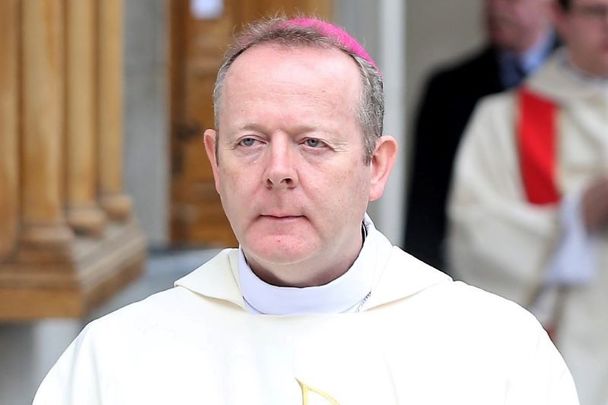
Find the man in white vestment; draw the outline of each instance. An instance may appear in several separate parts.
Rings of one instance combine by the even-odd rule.
[[[530,308],[551,333],[573,374],[582,405],[608,405],[608,192],[608,0],[561,0],[554,5],[555,24],[566,45],[519,89],[485,99],[474,114],[458,157],[456,175],[450,201],[450,262],[456,278],[496,293]]]
[[[341,28],[315,19],[272,19],[255,24],[240,35],[229,50],[220,69],[214,93],[216,128],[204,132],[204,145],[213,168],[216,188],[240,245],[238,249],[228,249],[175,283],[175,287],[90,323],[64,353],[41,384],[34,405],[161,404],[467,404],[579,404],[570,373],[542,327],[532,315],[514,303],[456,281],[392,246],[365,214],[368,203],[381,197],[396,156],[397,146],[394,138],[382,135],[383,99],[381,71],[363,47]]]

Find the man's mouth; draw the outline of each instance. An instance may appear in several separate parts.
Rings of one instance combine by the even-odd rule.
[[[301,215],[281,214],[263,214],[259,216],[270,219],[275,219],[279,220],[284,219],[292,219],[304,217]]]

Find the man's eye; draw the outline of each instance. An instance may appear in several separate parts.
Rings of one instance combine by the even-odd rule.
[[[316,138],[307,138],[304,143],[305,143],[305,145],[309,147],[316,148],[323,146],[323,142]]]
[[[249,147],[254,145],[256,141],[256,139],[251,137],[247,137],[242,139],[241,139],[238,144],[241,146]]]

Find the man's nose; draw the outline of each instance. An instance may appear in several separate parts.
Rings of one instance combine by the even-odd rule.
[[[299,182],[296,164],[296,153],[288,141],[282,140],[278,140],[272,142],[270,147],[264,179],[265,186],[270,189],[294,188]]]

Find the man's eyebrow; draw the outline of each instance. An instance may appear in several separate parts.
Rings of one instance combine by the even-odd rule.
[[[301,124],[303,125],[292,126],[287,129],[290,134],[300,134],[310,132],[317,131],[321,128],[318,126],[306,124]],[[268,132],[268,128],[260,123],[247,123],[238,127],[236,131],[253,131],[265,133]]]
[[[246,123],[242,125],[238,127],[237,126],[237,131],[248,131],[265,132],[265,128],[266,129],[263,125],[255,123]]]

